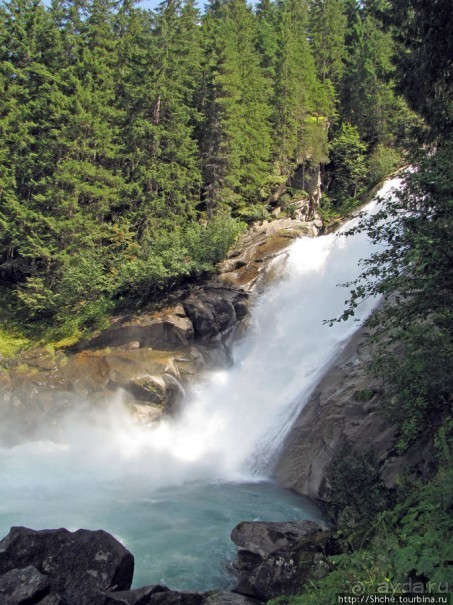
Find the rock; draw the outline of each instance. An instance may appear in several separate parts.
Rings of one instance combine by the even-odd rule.
[[[179,377],[179,372],[174,362],[175,356],[181,355],[181,351],[166,351],[147,349],[124,350],[120,348],[103,350],[106,362],[110,369],[109,376],[110,381],[116,383],[124,383],[131,380],[135,380],[145,375],[159,375],[165,373],[171,374],[177,378]]]
[[[99,592],[109,590],[129,590],[132,581],[134,562],[133,555],[114,538],[105,531],[91,531],[82,529],[72,533],[65,529],[37,531],[22,527],[12,527],[10,532],[0,543],[0,576],[17,569],[33,566],[41,574],[47,577],[50,590],[58,594],[70,605],[82,605],[84,598],[88,604],[91,596]]]
[[[38,571],[34,566],[30,565],[20,569],[12,569],[0,576],[0,602],[10,605],[31,605],[40,602],[49,593],[50,585],[49,579]]]
[[[132,411],[135,419],[138,423],[142,425],[146,425],[157,422],[162,418],[163,411],[163,407],[151,404],[137,403],[135,401],[127,404]]]
[[[47,594],[47,596],[43,598],[45,599],[40,600],[38,605],[67,605],[67,602],[63,600],[61,596],[54,592]]]
[[[264,601],[282,595],[292,595],[300,593],[308,580],[321,578],[330,570],[326,557],[330,550],[331,535],[322,525],[309,521],[299,522],[242,522],[232,530],[232,539],[240,548],[235,566],[238,572],[238,583],[235,592]]]
[[[201,605],[204,597],[203,593],[193,592],[180,592],[170,590],[163,592],[159,592],[152,594],[148,602],[151,605]]]
[[[11,380],[10,375],[8,371],[0,367],[0,400],[4,400],[9,399],[11,391]]]
[[[136,589],[125,591],[117,591],[117,592],[103,595],[98,597],[99,600],[104,599],[101,605],[149,605],[151,595],[158,593],[168,592],[169,590],[166,586],[160,585],[151,585]]]
[[[164,373],[162,376],[166,391],[165,412],[168,414],[173,415],[181,411],[182,403],[185,396],[185,391],[182,385],[175,377],[170,374]]]
[[[323,531],[324,527],[312,521],[302,521],[298,522],[242,522],[235,527],[232,531],[231,536],[232,541],[238,546],[263,558],[274,552],[283,548],[288,549],[294,548],[304,539],[309,536],[318,532]]]
[[[84,351],[69,358],[63,368],[63,375],[67,382],[79,393],[85,395],[92,391],[104,390],[109,382],[109,367],[104,357],[101,353],[88,351]]]
[[[123,591],[108,593],[99,593],[91,597],[89,601],[83,599],[73,605],[202,605],[204,594],[195,592],[183,592],[173,591],[163,586],[158,585],[127,591]]]
[[[57,360],[56,356],[54,352],[43,347],[38,347],[38,348],[25,352],[21,354],[21,358],[29,367],[33,367],[42,370],[56,370],[58,366]]]
[[[126,317],[117,318],[111,327],[90,340],[77,344],[72,350],[76,352],[85,349],[95,349],[109,347],[118,347],[131,344],[136,347],[138,342],[140,348],[151,348],[164,351],[190,347],[194,337],[192,324],[185,314],[181,304],[151,313],[143,313],[131,319]]]
[[[325,576],[331,569],[323,552],[317,553],[299,551],[297,552],[277,551],[267,557],[253,569],[241,574],[239,583],[235,590],[260,600],[264,601],[284,595],[296,595],[302,592],[307,583],[311,580],[318,580]]]
[[[369,345],[370,331],[362,327],[348,343],[321,380],[295,422],[286,440],[274,469],[274,477],[283,486],[293,489],[301,494],[328,501],[332,499],[331,486],[333,463],[347,452],[353,455],[362,455],[372,452],[380,467],[381,477],[386,487],[392,489],[396,487],[400,476],[409,471],[421,477],[428,477],[432,469],[432,454],[428,445],[419,444],[401,456],[395,456],[395,446],[397,439],[397,427],[389,422],[381,410],[383,405],[380,382],[369,375],[366,368],[372,354]]]
[[[252,599],[243,595],[231,592],[216,592],[211,594],[204,599],[202,605],[257,605],[258,602],[254,599]]]
[[[253,229],[243,236],[237,248],[231,252],[228,258],[219,266],[220,272],[219,279],[221,283],[238,288],[239,287],[248,292],[265,276],[272,260],[283,253],[294,238],[305,236],[316,236],[320,233],[319,216],[307,221],[301,210],[298,214],[299,218],[286,217],[271,221],[263,221],[254,225]],[[308,200],[302,200],[301,207],[308,204]]]
[[[195,338],[204,340],[219,336],[221,337],[223,333],[236,324],[237,318],[233,302],[237,295],[236,292],[220,288],[218,289],[206,290],[204,289],[190,295],[184,302],[184,308],[194,327]]]
[[[386,457],[393,447],[395,436],[395,429],[389,426],[384,417],[378,413],[378,385],[369,378],[366,372],[366,364],[369,359],[369,353],[366,345],[369,339],[369,332],[363,329],[353,337],[317,386],[310,399],[302,410],[287,438],[273,474],[283,486],[292,488],[305,495],[326,500],[330,499],[331,468],[334,460],[344,452],[349,443],[355,452],[363,452],[372,448],[378,457]],[[362,401],[356,394],[366,389],[374,389],[377,393],[368,401]]]

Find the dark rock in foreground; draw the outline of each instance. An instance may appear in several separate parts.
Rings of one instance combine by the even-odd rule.
[[[63,529],[38,531],[22,527],[12,527],[10,532],[0,543],[0,605],[256,605],[256,601],[235,593],[213,591],[206,593],[187,591],[178,592],[161,585],[153,585],[131,590],[134,562],[132,554],[114,538],[105,531],[80,530],[73,532]]]
[[[240,594],[229,592],[217,592],[211,594],[203,601],[203,605],[257,605],[258,601]]]
[[[10,532],[0,543],[0,588],[3,592],[4,603],[21,605],[41,603],[43,598],[48,598],[44,603],[64,603],[78,605],[92,603],[92,596],[103,591],[126,590],[130,588],[133,576],[134,562],[132,554],[114,538],[106,532],[101,530],[95,531],[81,530],[70,532],[64,529],[37,531],[22,527],[13,527]],[[55,597],[49,600],[52,592],[59,596],[60,601]]]
[[[31,565],[21,569],[12,569],[0,577],[0,602],[10,605],[20,605],[26,603],[37,603],[42,602],[42,598],[48,595],[50,588],[50,583],[49,579],[38,571],[35,567]]]
[[[331,553],[331,534],[325,527],[310,521],[299,522],[242,522],[232,530],[232,539],[240,548],[236,565],[239,576],[239,580],[235,592],[264,601],[283,595],[294,595],[300,593],[307,581],[323,577],[329,570],[326,555]]]
[[[328,569],[325,556],[331,552],[331,535],[322,525],[309,521],[281,523],[242,522],[232,532],[233,541],[241,547],[238,554],[239,584],[234,592],[211,591],[204,593],[189,591],[175,591],[161,585],[153,585],[131,590],[134,562],[132,554],[106,531],[79,530],[73,533],[65,529],[35,531],[22,527],[13,527],[10,532],[0,543],[0,605],[256,605],[275,596],[297,594],[308,580],[322,577]]]

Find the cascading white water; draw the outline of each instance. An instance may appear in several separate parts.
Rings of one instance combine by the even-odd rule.
[[[36,528],[63,526],[70,528],[101,526],[119,536],[146,565],[136,580],[137,584],[171,580],[174,588],[209,588],[229,585],[224,570],[206,574],[206,563],[215,555],[221,562],[225,547],[214,540],[212,533],[217,533],[228,543],[228,531],[243,518],[287,519],[316,516],[316,511],[269,485],[260,486],[257,482],[266,478],[271,460],[320,376],[357,327],[357,322],[339,323],[330,328],[322,322],[341,313],[347,293],[336,284],[352,280],[359,272],[358,261],[370,253],[370,244],[365,234],[348,237],[333,234],[312,239],[298,239],[278,261],[280,278],[260,296],[253,307],[251,328],[234,350],[233,368],[206,376],[193,390],[182,418],[146,428],[136,426],[122,405],[120,396],[106,409],[91,409],[84,405],[69,414],[58,428],[43,427],[41,440],[10,448],[0,447],[0,529],[5,535],[11,525],[21,524]],[[197,526],[195,533],[203,536],[201,546],[194,546],[193,537],[186,535],[191,523],[202,523],[210,523],[206,534]],[[155,567],[152,548],[160,559],[166,548],[169,564]],[[359,311],[362,319],[370,312],[376,301],[368,300]],[[387,195],[397,183],[395,179],[385,185],[379,195]],[[372,213],[377,203],[370,203],[366,211]],[[185,551],[181,544],[188,541]]]

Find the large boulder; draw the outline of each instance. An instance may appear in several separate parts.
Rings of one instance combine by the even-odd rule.
[[[194,337],[193,326],[180,303],[152,313],[143,313],[134,317],[118,317],[110,327],[88,341],[83,342],[73,347],[73,351],[77,352],[87,348],[94,348],[117,347],[135,343],[141,348],[151,348],[165,351],[190,347]]]
[[[282,595],[294,595],[300,593],[308,581],[321,578],[329,571],[326,555],[332,552],[332,534],[322,525],[309,521],[300,522],[243,522],[234,528],[231,535],[232,539],[240,548],[235,566],[238,573],[238,584],[234,592],[263,601]]]
[[[236,326],[239,320],[247,315],[246,295],[236,289],[212,285],[208,287],[193,291],[183,302],[185,312],[193,324],[195,339],[221,343]]]
[[[106,591],[126,590],[130,588],[133,576],[134,562],[132,554],[112,536],[103,530],[91,531],[82,529],[72,533],[64,529],[38,531],[22,527],[12,527],[10,532],[0,543],[0,585],[4,592],[8,590],[5,603],[11,603],[20,590],[26,591],[28,585],[31,590],[54,593],[67,605],[91,604],[93,595]],[[35,599],[27,602],[32,603],[40,602]],[[16,599],[17,603],[28,603]],[[24,583],[24,577],[30,578]]]
[[[234,543],[241,548],[258,555],[263,558],[274,552],[283,548],[287,549],[294,548],[303,539],[322,530],[322,527],[317,523],[310,521],[302,521],[298,522],[242,522],[233,529],[231,534],[231,538]]]

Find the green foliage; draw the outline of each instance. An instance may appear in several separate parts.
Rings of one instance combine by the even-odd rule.
[[[373,241],[381,247],[368,258],[362,261],[364,270],[357,282],[349,284],[351,299],[342,319],[353,316],[356,305],[367,296],[384,296],[384,302],[370,317],[369,324],[376,328],[376,338],[381,339],[371,368],[382,381],[386,398],[385,411],[399,429],[398,449],[403,452],[418,439],[428,440],[451,412],[452,368],[451,314],[453,291],[453,280],[450,237],[453,199],[449,169],[453,156],[453,143],[447,139],[434,153],[421,159],[418,168],[407,173],[401,189],[391,201],[387,202],[379,213],[363,222],[355,231],[365,230]]]
[[[205,108],[204,119],[201,128],[201,142],[202,160],[208,215],[213,213],[226,204],[236,210],[242,210],[245,204],[256,199],[269,171],[270,150],[271,146],[269,88],[255,45],[257,30],[253,14],[244,0],[232,0],[223,4],[211,3],[204,22],[205,54],[205,71],[202,102]]]
[[[397,60],[398,86],[405,96],[411,107],[427,120],[430,130],[430,139],[443,139],[447,133],[451,133],[453,121],[453,89],[452,85],[453,69],[451,58],[452,54],[453,26],[451,18],[451,5],[449,0],[439,0],[436,4],[436,10],[432,10],[432,4],[411,0],[394,0],[390,5],[388,11],[397,45]]]
[[[391,121],[395,106],[398,102],[395,94],[392,78],[395,68],[393,63],[394,43],[391,33],[383,29],[380,21],[369,7],[369,2],[355,4],[350,14],[347,32],[347,46],[348,50],[341,90],[341,109],[343,120],[354,124],[358,129],[361,138],[368,144],[374,145],[378,143],[388,144],[392,140]]]
[[[411,325],[399,338],[399,342],[403,349],[396,354],[383,347],[373,360],[373,369],[376,375],[381,377],[386,388],[386,405],[385,410],[391,421],[396,423],[399,428],[400,435],[397,447],[403,453],[415,440],[429,437],[434,433],[445,416],[450,411],[451,397],[453,390],[453,346],[448,332],[429,322]]]
[[[53,0],[50,7],[34,0],[7,0],[0,5],[0,280],[3,321],[24,327],[28,334],[53,333],[52,338],[70,339],[103,322],[116,304],[129,296],[141,300],[203,270],[210,271],[238,229],[230,215],[249,221],[268,217],[268,201],[280,185],[290,181],[295,171],[302,176],[314,167],[332,160],[326,182],[332,208],[327,199],[322,211],[326,217],[346,210],[363,183],[363,140],[373,143],[375,149],[369,168],[375,180],[394,163],[390,148],[395,142],[409,140],[418,120],[394,93],[389,62],[393,47],[368,4],[326,0],[261,0],[254,11],[244,0],[212,0],[202,16],[193,0],[164,0],[155,11],[140,9],[133,1],[93,0]],[[351,146],[338,135],[337,117],[347,117]],[[336,134],[329,149],[328,134],[333,123]],[[350,98],[342,94],[349,85]]]
[[[370,388],[366,388],[362,390],[355,393],[354,396],[356,400],[364,402],[369,401],[375,396],[376,392],[374,389]]]
[[[20,334],[11,332],[11,330],[7,329],[6,330],[0,327],[0,358],[6,358],[13,357],[17,353],[24,348],[26,348],[29,343],[28,339]]]
[[[275,101],[276,113],[274,119],[276,124],[277,140],[276,158],[283,174],[290,175],[294,167],[303,163],[313,155],[323,155],[324,141],[315,144],[315,133],[319,135],[319,131],[313,129],[313,122],[310,118],[319,118],[321,124],[325,124],[326,117],[331,117],[334,113],[333,91],[329,82],[321,82],[318,77],[312,50],[307,39],[308,25],[308,3],[291,0],[284,0],[280,5],[278,28],[279,51],[277,56],[276,103]]]
[[[214,216],[212,220],[204,224],[199,223],[189,226],[185,236],[194,271],[213,271],[215,264],[224,258],[227,252],[245,227],[244,223],[240,223],[225,213],[220,213]]]
[[[185,277],[202,273],[209,273],[215,271],[215,264],[222,259],[245,226],[225,213],[218,213],[209,222],[189,224],[185,227],[174,226],[163,229],[157,225],[146,232],[142,238],[142,245],[130,259],[126,260],[118,272],[116,297],[122,299],[126,296],[144,302],[154,294],[168,290]]]
[[[453,197],[449,170],[453,156],[453,142],[448,140],[435,153],[421,159],[417,170],[407,172],[404,177],[403,186],[392,200],[385,204],[381,211],[364,222],[354,231],[365,230],[374,242],[384,246],[363,262],[364,271],[351,290],[351,304],[345,315],[354,315],[354,303],[369,295],[383,295],[387,303],[373,315],[373,322],[386,330],[394,329],[398,332],[408,326],[429,320],[435,324],[439,330],[446,330],[450,319],[453,277],[450,250],[450,239]]]
[[[368,166],[368,174],[367,179],[369,184],[373,185],[378,183],[396,171],[401,163],[401,155],[396,149],[379,144],[376,147],[368,158],[367,162]]]
[[[344,63],[346,52],[345,40],[347,21],[344,3],[342,0],[310,0],[310,28],[313,41],[314,56],[319,75],[322,81],[329,80],[337,86],[341,80],[344,70]]]
[[[327,168],[328,172],[331,176],[331,183],[329,187],[329,194],[332,199],[335,206],[340,206],[346,202],[349,198],[355,198],[358,192],[365,182],[367,171],[365,154],[366,150],[366,145],[361,141],[357,128],[351,124],[343,123],[340,128],[331,141],[329,154],[330,158],[330,162]]]
[[[339,593],[353,593],[357,595],[377,593],[384,596],[396,593],[425,592],[447,592],[453,577],[453,565],[451,511],[453,500],[453,471],[450,460],[427,485],[412,484],[408,493],[386,512],[378,512],[367,524],[359,540],[347,541],[347,548],[343,554],[328,557],[333,570],[322,580],[310,582],[303,594],[293,597],[286,597],[270,601],[272,605],[284,603],[290,605],[330,605]],[[339,537],[342,543],[347,532],[343,531]]]
[[[334,495],[334,502],[330,511],[341,528],[353,528],[360,524],[361,531],[383,507],[385,503],[385,489],[380,480],[376,461],[371,453],[364,455],[355,455],[344,452],[336,461],[332,469],[332,477],[331,488]]]

